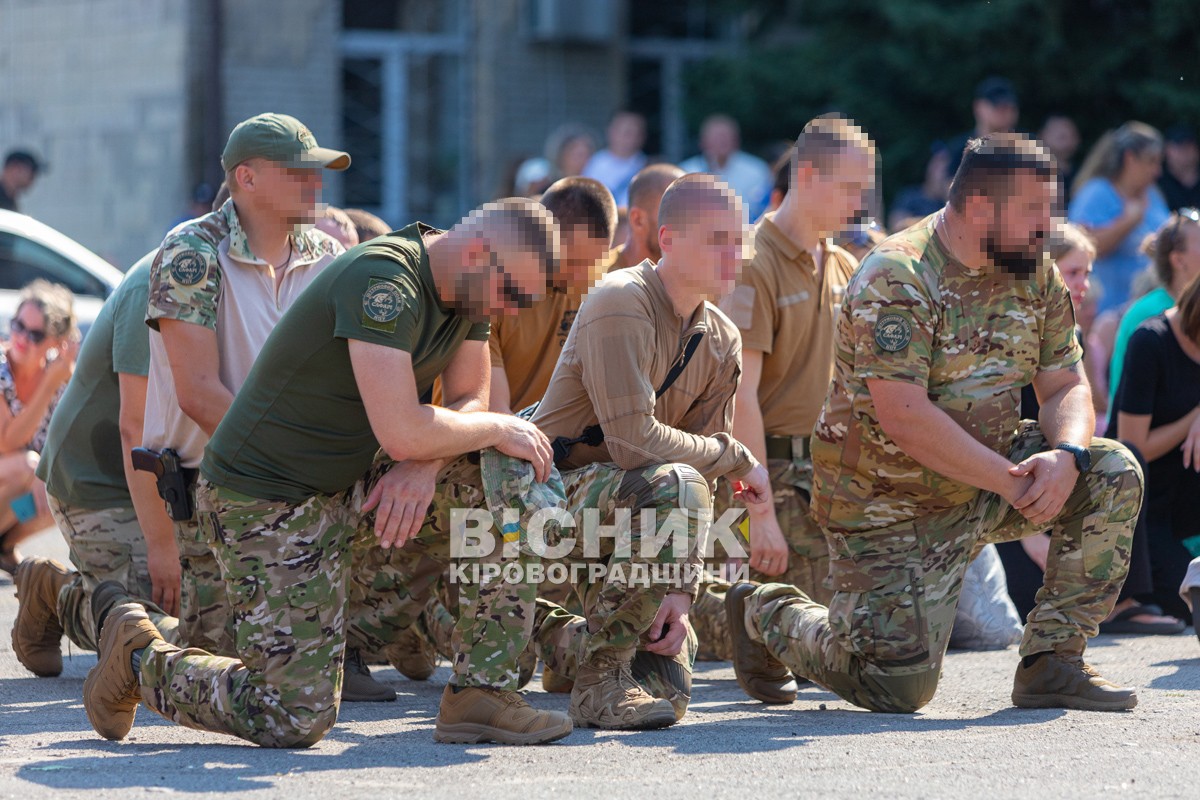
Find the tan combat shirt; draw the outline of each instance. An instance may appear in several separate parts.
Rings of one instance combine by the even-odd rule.
[[[788,238],[767,216],[755,226],[755,255],[742,274],[734,291],[722,301],[721,307],[741,329],[743,347],[764,353],[758,395],[766,436],[810,436],[819,415],[833,374],[835,324],[849,278],[858,266],[854,257],[828,240],[822,243],[824,270],[818,286],[816,265],[810,253]]]
[[[498,319],[492,322],[489,343],[491,366],[503,369],[508,382],[510,395],[509,408],[516,413],[541,399],[545,392],[582,300],[580,295],[560,290],[553,290],[544,298],[514,317]]]
[[[579,436],[588,425],[600,424],[606,439],[598,448],[577,443],[562,467],[573,470],[595,462],[613,462],[623,469],[637,469],[656,464],[681,463],[692,466],[710,482],[723,475],[742,476],[756,464],[748,449],[731,437],[734,395],[740,374],[740,335],[730,320],[712,304],[704,303],[689,321],[678,316],[652,262],[646,261],[639,266],[609,274],[591,291],[576,317],[563,351],[533,422],[550,438]],[[663,397],[655,399],[655,392],[683,351],[684,343],[697,331],[705,334],[691,361]]]

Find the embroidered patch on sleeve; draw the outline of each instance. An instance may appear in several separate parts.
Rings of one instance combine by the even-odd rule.
[[[874,338],[877,345],[881,350],[892,353],[902,351],[910,344],[912,333],[911,323],[905,318],[897,314],[883,314],[878,317],[874,329]]]
[[[393,282],[383,278],[371,277],[363,297],[362,326],[368,329],[388,333],[394,333],[397,326],[397,320],[404,307],[404,298],[399,287]]]
[[[170,274],[173,281],[182,286],[192,286],[198,284],[207,276],[208,268],[206,260],[196,252],[186,251],[175,255],[170,264]]]

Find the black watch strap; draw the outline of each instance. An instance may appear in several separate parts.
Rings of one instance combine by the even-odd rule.
[[[1074,457],[1077,468],[1081,474],[1088,472],[1091,466],[1091,455],[1089,449],[1079,445],[1068,443],[1060,443],[1055,446],[1054,450],[1062,450],[1068,452]]]

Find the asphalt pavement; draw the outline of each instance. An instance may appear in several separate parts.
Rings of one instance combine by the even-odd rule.
[[[382,797],[567,799],[600,797],[624,800],[773,797],[1001,798],[1196,797],[1200,780],[1200,644],[1192,633],[1170,637],[1098,637],[1088,658],[1107,678],[1139,687],[1138,709],[1118,714],[1013,708],[1009,699],[1017,652],[950,653],[937,694],[930,705],[914,715],[880,715],[859,710],[829,693],[809,685],[791,706],[766,707],[745,697],[727,663],[702,663],[697,666],[691,710],[681,723],[667,730],[631,733],[578,730],[557,744],[524,748],[435,744],[431,738],[438,699],[450,671],[443,663],[429,682],[409,682],[391,668],[375,667],[375,675],[400,693],[396,703],[343,705],[338,724],[322,742],[308,750],[272,751],[226,737],[174,726],[142,707],[130,738],[120,743],[104,741],[91,730],[81,704],[82,681],[96,659],[91,652],[71,652],[61,677],[41,680],[24,671],[13,655],[8,635],[17,608],[11,581],[0,579],[0,797],[122,798],[241,795],[292,800]],[[567,711],[568,697],[543,693],[536,678],[528,697],[534,705]],[[50,532],[24,549],[66,559],[61,542]]]

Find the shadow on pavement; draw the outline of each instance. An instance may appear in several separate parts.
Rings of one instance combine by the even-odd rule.
[[[232,738],[222,737],[202,742],[181,745],[145,744],[133,741],[119,743],[84,739],[56,743],[42,749],[93,750],[96,755],[47,759],[22,765],[15,773],[18,778],[50,788],[95,790],[154,787],[184,792],[244,792],[276,788],[280,776],[332,771],[351,772],[374,768],[422,767],[438,769],[487,760],[489,745],[467,746],[436,745],[431,739],[431,726],[392,734],[361,735],[336,727],[322,743],[309,750],[261,748]]]
[[[1152,667],[1177,667],[1173,674],[1156,677],[1149,682],[1148,688],[1168,690],[1186,690],[1191,691],[1200,690],[1200,651],[1195,659],[1182,659],[1153,663]]]

